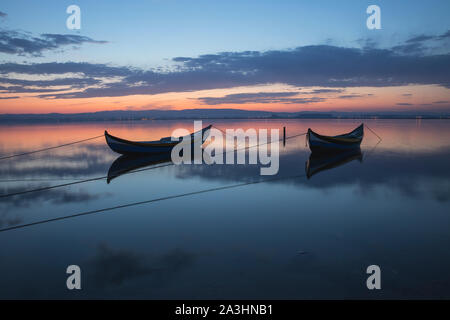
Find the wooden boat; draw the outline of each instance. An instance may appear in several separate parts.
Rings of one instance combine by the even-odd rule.
[[[321,135],[315,132],[309,128],[307,134],[307,141],[312,152],[316,153],[320,153],[337,152],[356,149],[360,148],[364,133],[364,128],[362,124],[350,132],[345,134],[334,136],[329,136]]]
[[[363,158],[360,148],[355,149],[336,153],[311,153],[311,154],[305,165],[305,169],[306,173],[308,179],[319,172],[335,168],[345,164],[354,160],[359,160],[357,161],[362,162]]]
[[[127,140],[110,135],[105,129],[105,135],[106,141],[109,147],[114,151],[121,154],[132,154],[136,155],[166,153],[170,153],[173,147],[181,141],[172,141],[170,137],[165,137],[155,141],[133,141]],[[202,142],[206,139],[209,134],[209,129],[213,126],[210,125],[198,131],[191,134],[190,137],[193,144],[194,142],[194,137],[200,137],[203,139]]]

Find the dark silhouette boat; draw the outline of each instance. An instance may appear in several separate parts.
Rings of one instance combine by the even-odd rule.
[[[315,132],[309,128],[307,134],[307,140],[310,148],[313,153],[332,153],[345,151],[359,149],[364,135],[364,125],[362,124],[350,132],[345,134],[334,136],[327,136],[319,134]]]
[[[111,135],[105,130],[105,138],[108,145],[112,150],[120,154],[137,155],[144,155],[164,153],[170,153],[174,146],[179,143],[180,139],[177,141],[172,141],[171,137],[165,137],[155,141],[133,141],[127,140]],[[198,134],[202,138],[202,142],[206,139],[209,134],[209,129],[213,126],[210,125],[196,132],[190,134],[191,140],[193,144]],[[182,138],[187,138],[185,137],[179,137]]]

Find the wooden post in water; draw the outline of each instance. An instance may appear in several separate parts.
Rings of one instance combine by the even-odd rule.
[[[286,142],[286,128],[284,125],[283,130],[283,148],[285,146]]]

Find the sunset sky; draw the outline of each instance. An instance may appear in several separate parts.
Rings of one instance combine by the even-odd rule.
[[[70,113],[109,110],[181,109],[194,108],[228,108],[275,111],[415,111],[450,112],[450,1],[423,1],[330,1],[233,1],[188,1],[166,0],[142,1],[43,1],[3,0],[0,6],[0,113]],[[373,3],[381,8],[381,30],[369,30],[366,26],[366,8]],[[81,10],[81,30],[71,30],[66,27],[66,7],[77,4]]]

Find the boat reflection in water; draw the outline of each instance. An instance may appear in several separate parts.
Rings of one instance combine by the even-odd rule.
[[[171,162],[171,152],[166,152],[168,153],[164,153],[149,155],[123,155],[118,157],[111,165],[108,171],[107,178],[108,185],[113,179],[117,177],[133,170],[140,169],[157,164],[167,163]]]
[[[306,174],[308,179],[319,172],[326,170],[335,168],[352,161],[356,159],[362,163],[363,155],[360,148],[351,150],[342,152],[334,153],[312,153],[307,161],[305,166]]]
[[[172,164],[172,156],[171,152],[165,152],[161,153],[144,155],[130,154],[119,156],[110,166],[107,176],[107,183],[109,184],[114,178],[132,171],[146,170],[145,168],[160,164],[165,164],[169,165]],[[195,150],[191,150],[191,163],[194,163],[195,160],[202,160],[204,156],[204,152],[202,148],[200,155],[193,151]],[[183,152],[180,152],[180,156],[182,156]]]

